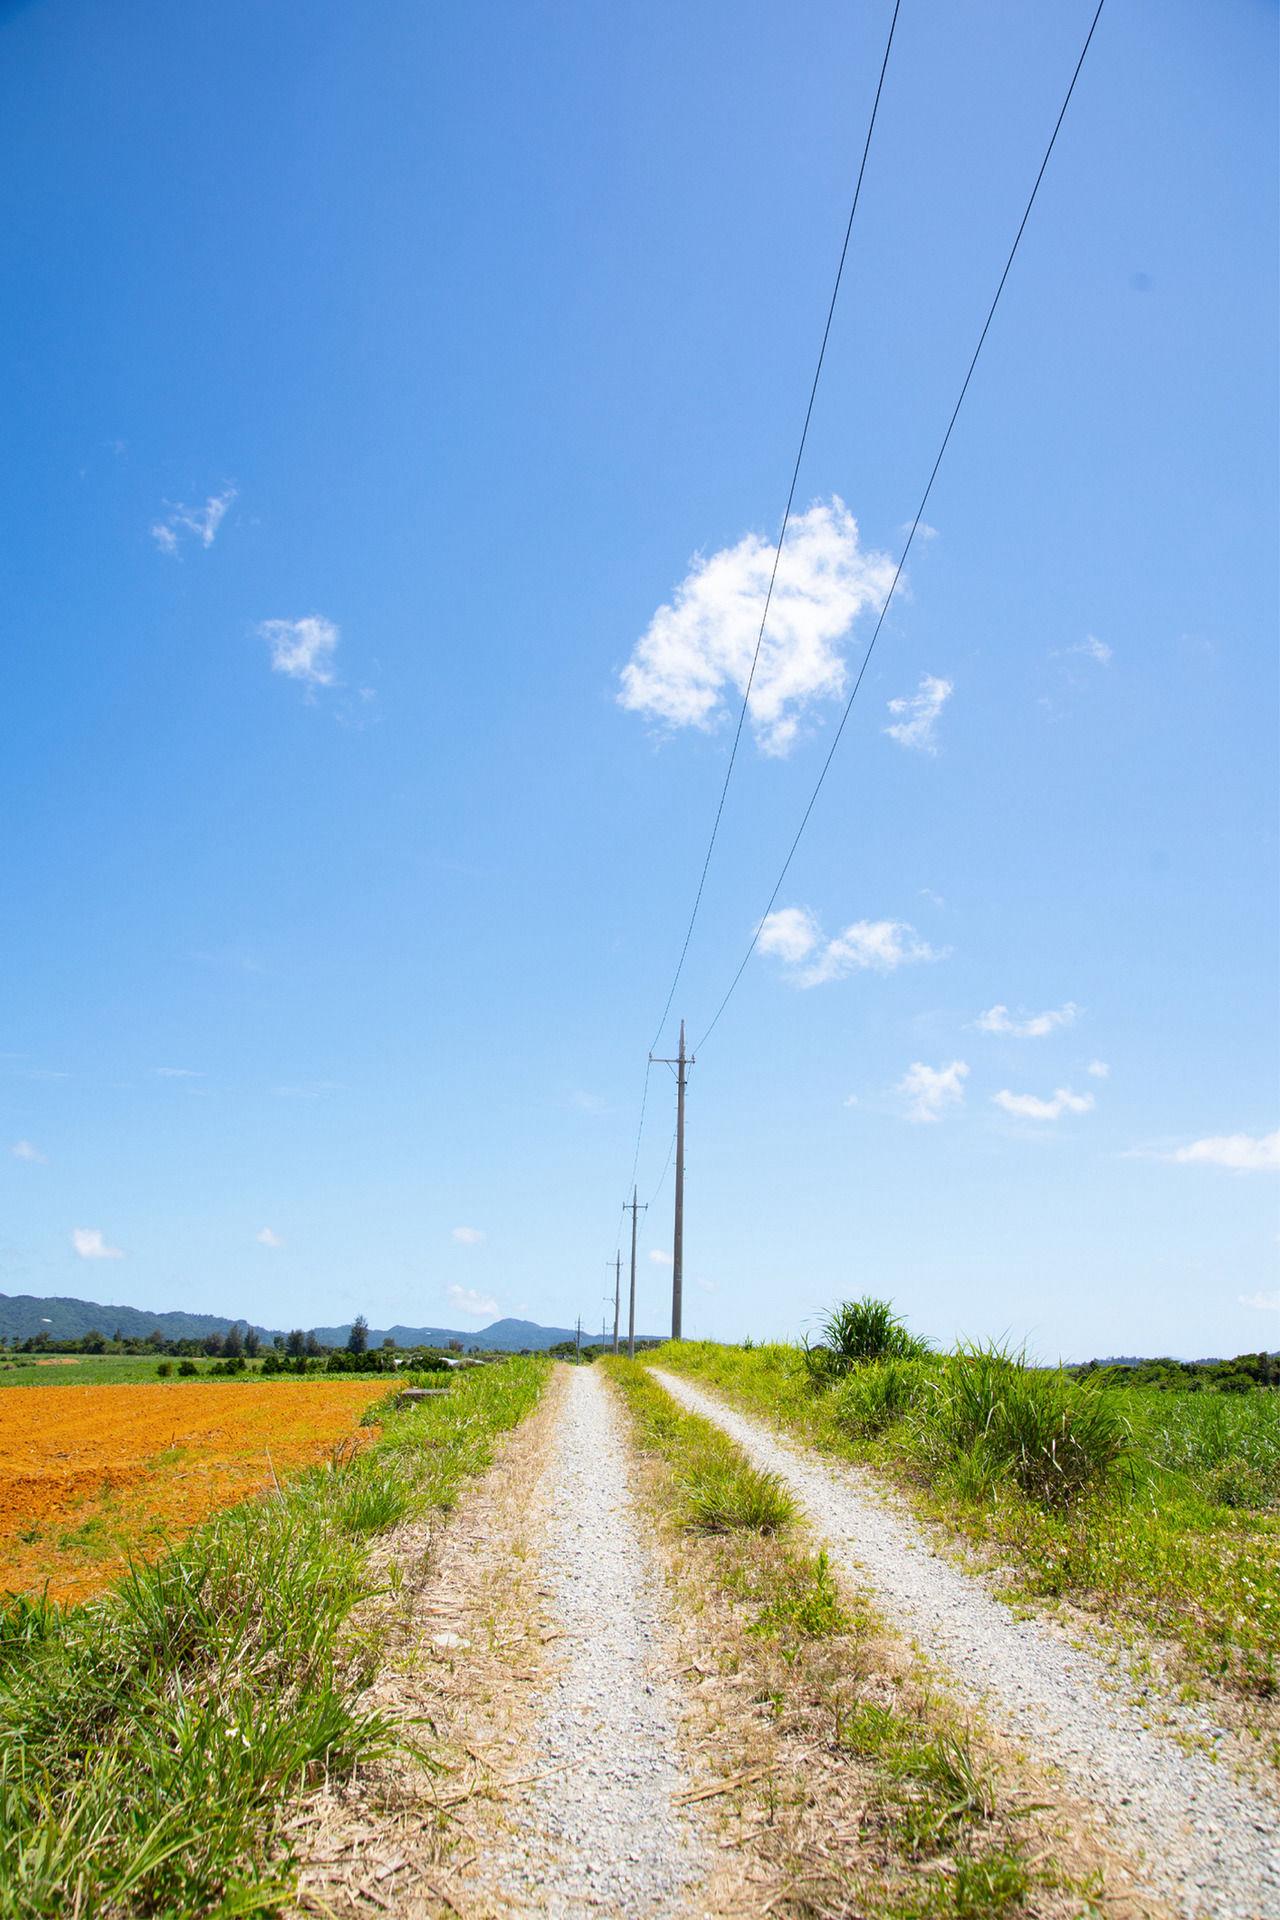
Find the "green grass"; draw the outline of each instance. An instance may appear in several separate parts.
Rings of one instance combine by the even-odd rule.
[[[338,1775],[403,1735],[354,1703],[378,1665],[378,1641],[350,1624],[354,1608],[376,1589],[368,1562],[373,1540],[406,1516],[450,1507],[462,1482],[489,1463],[495,1435],[517,1423],[535,1403],[547,1370],[538,1360],[517,1360],[460,1377],[447,1397],[387,1415],[380,1439],[370,1450],[308,1471],[277,1496],[228,1510],[154,1565],[139,1564],[115,1590],[77,1610],[18,1600],[0,1612],[0,1915],[6,1920],[83,1916],[165,1915],[173,1920],[277,1914],[289,1897],[295,1875],[283,1829],[297,1795],[323,1774]]]
[[[1075,1601],[1117,1624],[1133,1623],[1176,1643],[1191,1674],[1225,1685],[1248,1699],[1280,1690],[1280,1393],[1261,1389],[1247,1394],[1169,1393],[1019,1366],[1015,1355],[973,1351],[912,1362],[873,1360],[832,1385],[813,1382],[803,1347],[779,1343],[746,1349],[683,1341],[654,1351],[653,1363],[697,1378],[824,1449],[883,1469],[923,1507],[1014,1562],[1020,1593]]]
[[[78,1385],[109,1385],[154,1381],[160,1378],[156,1370],[163,1360],[144,1356],[99,1355],[67,1356],[71,1364],[37,1365],[38,1356],[13,1355],[0,1359],[0,1387],[32,1387]],[[202,1358],[195,1361],[199,1376],[205,1376],[215,1364],[215,1360]],[[172,1378],[177,1380],[178,1360],[169,1361]],[[243,1379],[254,1377],[247,1371],[235,1377]]]
[[[780,1733],[794,1730],[799,1747],[797,1826],[778,1816],[788,1790],[771,1778],[758,1788],[765,1820],[752,1829],[788,1877],[787,1913],[856,1913],[878,1920],[987,1920],[1022,1913],[1033,1886],[1065,1885],[1043,1858],[1034,1867],[1001,1799],[998,1775],[965,1728],[931,1691],[876,1658],[883,1625],[864,1599],[840,1593],[824,1554],[741,1521],[710,1534],[690,1525],[689,1487],[735,1481],[743,1492],[732,1508],[749,1511],[753,1468],[716,1426],[679,1408],[639,1363],[605,1360],[608,1376],[623,1392],[638,1441],[658,1466],[651,1495],[665,1519],[684,1534],[697,1558],[689,1596],[700,1623],[700,1658],[737,1675],[737,1684],[770,1710]],[[704,1589],[708,1581],[735,1607],[746,1655],[733,1639],[717,1639]],[[814,1786],[831,1787],[831,1762],[812,1770],[814,1748],[846,1757],[852,1771],[831,1804],[813,1801]],[[804,1820],[817,1820],[825,1843],[821,1866],[806,1845]],[[832,1831],[857,1837],[829,1845]],[[1086,1897],[1076,1911],[1094,1912]]]

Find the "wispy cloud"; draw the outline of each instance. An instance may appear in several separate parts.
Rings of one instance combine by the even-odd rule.
[[[1041,1121],[1054,1121],[1065,1113],[1082,1114],[1094,1108],[1093,1094],[1078,1095],[1066,1088],[1058,1088],[1048,1100],[1029,1094],[1017,1094],[1005,1088],[992,1096],[995,1103],[1010,1115]]]
[[[857,1107],[860,1103],[857,1095],[851,1093],[844,1098],[843,1105],[847,1109]]]
[[[1256,1137],[1241,1133],[1227,1136],[1206,1137],[1161,1156],[1177,1164],[1201,1164],[1214,1166],[1237,1172],[1271,1171],[1280,1169],[1280,1130],[1269,1135]]]
[[[762,751],[785,755],[796,738],[802,716],[813,705],[842,698],[846,688],[846,670],[839,646],[860,614],[881,606],[894,576],[889,555],[863,551],[856,521],[837,496],[791,519],[749,700],[749,721]],[[775,553],[774,545],[754,533],[706,558],[697,555],[669,603],[658,608],[621,675],[620,705],[671,728],[694,727],[709,731],[725,718],[747,687]]]
[[[1069,1001],[1059,1008],[1032,1015],[1013,1017],[1005,1004],[998,1004],[979,1015],[974,1025],[980,1030],[987,1033],[1020,1037],[1044,1037],[1058,1029],[1073,1024],[1080,1011],[1078,1004]]]
[[[486,1239],[485,1231],[469,1226],[457,1226],[452,1229],[452,1238],[456,1243],[469,1246],[480,1244]]]
[[[1239,1304],[1255,1310],[1280,1312],[1280,1291],[1269,1294],[1260,1291],[1249,1295],[1243,1294],[1238,1296]]]
[[[72,1231],[71,1240],[76,1254],[83,1259],[118,1259],[123,1257],[122,1249],[106,1244],[102,1229],[77,1227]]]
[[[499,1305],[495,1298],[471,1288],[453,1284],[448,1287],[449,1300],[456,1310],[467,1316],[479,1319],[493,1319],[499,1315]]]
[[[912,1063],[896,1089],[907,1101],[907,1118],[919,1123],[932,1123],[940,1121],[945,1111],[964,1103],[964,1083],[970,1072],[967,1062],[956,1060],[944,1067],[932,1068],[921,1062]]]
[[[204,1077],[203,1071],[176,1067],[162,1066],[152,1070],[156,1077],[173,1080],[199,1078]]]
[[[1109,644],[1090,634],[1082,641],[1066,649],[1069,654],[1083,655],[1104,666],[1109,664],[1113,657],[1113,649]]]
[[[944,706],[954,690],[953,682],[927,674],[921,677],[916,695],[893,698],[887,703],[889,712],[899,717],[883,730],[903,747],[934,755],[937,751],[936,725]]]
[[[284,1239],[269,1226],[264,1226],[255,1237],[258,1243],[270,1249],[279,1249],[284,1247],[285,1243]]]
[[[260,622],[256,632],[266,641],[270,651],[272,670],[312,687],[327,687],[335,684],[334,658],[340,636],[339,628],[327,619],[315,615],[292,620],[273,619]]]
[[[1098,1059],[1089,1062],[1086,1070],[1089,1075],[1097,1079],[1104,1080],[1110,1076],[1111,1069],[1109,1064]]]
[[[47,1157],[34,1144],[24,1138],[12,1144],[10,1150],[12,1155],[20,1161],[35,1164],[45,1164]]]
[[[175,556],[186,538],[194,538],[205,550],[212,546],[224,517],[236,497],[236,488],[228,487],[223,493],[209,496],[203,508],[194,508],[181,504],[173,505],[150,529],[152,537],[161,551]]]
[[[601,1096],[579,1088],[570,1095],[570,1103],[580,1111],[593,1116],[598,1116],[609,1112],[608,1102]]]
[[[656,1265],[669,1267],[673,1265],[673,1257],[671,1253],[664,1250],[655,1248],[650,1250],[648,1257],[651,1262]]]
[[[891,920],[854,922],[830,940],[826,939],[815,915],[805,907],[781,908],[765,918],[758,937],[759,951],[782,960],[794,985],[805,989],[844,977],[855,971],[891,972],[903,965],[937,960],[946,956],[923,940],[909,923]]]

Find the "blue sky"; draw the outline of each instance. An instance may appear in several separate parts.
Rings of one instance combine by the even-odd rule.
[[[242,1314],[272,1325],[598,1318],[632,1155],[645,1052],[673,970],[729,748],[750,612],[777,529],[890,10],[883,5],[381,8],[65,4],[0,7],[4,699],[0,1002],[0,1288]],[[935,1338],[1008,1333],[1050,1355],[1278,1346],[1274,6],[1110,0],[967,403],[829,779],[758,952],[691,1076],[685,1330],[731,1337],[799,1331],[838,1296],[883,1291]],[[1092,10],[904,0],[757,694],[674,1014],[701,1035],[763,911],[938,444]],[[641,1323],[667,1319],[670,1176],[645,1222]],[[655,1077],[639,1162],[641,1198],[656,1189],[671,1142],[671,1086]]]

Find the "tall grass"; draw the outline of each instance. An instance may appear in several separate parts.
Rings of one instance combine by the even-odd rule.
[[[950,1477],[959,1492],[970,1498],[986,1498],[1010,1481],[1027,1497],[1049,1510],[1063,1510],[1114,1485],[1118,1469],[1133,1458],[1132,1428],[1115,1392],[1090,1380],[1077,1381],[1060,1370],[1032,1369],[1022,1355],[996,1345],[964,1345],[913,1395],[906,1442],[929,1467]]]
[[[887,1358],[922,1360],[929,1351],[927,1343],[911,1333],[889,1302],[868,1296],[836,1306],[822,1323],[820,1342],[805,1347],[806,1361],[813,1381],[821,1387],[841,1378],[860,1363]]]
[[[369,1543],[408,1514],[451,1505],[462,1479],[488,1462],[495,1434],[519,1421],[538,1396],[545,1368],[537,1361],[516,1361],[460,1377],[446,1398],[391,1414],[375,1447],[309,1471],[276,1496],[227,1510],[154,1565],[138,1564],[115,1590],[78,1610],[22,1599],[0,1611],[0,1916],[7,1920],[74,1915],[238,1916],[277,1913],[293,1878],[279,1832],[292,1799],[322,1772],[341,1773],[397,1736],[390,1726],[355,1703],[377,1664],[377,1644],[351,1627],[353,1609],[376,1589],[369,1568]]]

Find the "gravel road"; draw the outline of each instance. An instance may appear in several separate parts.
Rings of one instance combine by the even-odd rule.
[[[1143,1862],[1143,1877],[1191,1920],[1276,1920],[1280,1913],[1280,1833],[1274,1808],[1234,1779],[1226,1767],[1145,1726],[1141,1711],[1120,1696],[1106,1666],[1043,1622],[1020,1620],[988,1591],[981,1577],[962,1572],[937,1553],[926,1532],[901,1505],[884,1499],[868,1475],[789,1442],[687,1381],[653,1369],[654,1376],[682,1405],[719,1425],[756,1464],[783,1477],[826,1544],[833,1564],[872,1589],[890,1623],[914,1635],[924,1652],[948,1669],[961,1691],[982,1705],[990,1720],[1063,1769],[1078,1794],[1105,1809],[1114,1841]],[[1214,1730],[1206,1714],[1160,1702],[1182,1730],[1201,1741]]]
[[[539,1705],[536,1739],[540,1780],[527,1807],[533,1822],[496,1863],[503,1890],[516,1907],[563,1920],[602,1913],[625,1920],[671,1913],[707,1864],[699,1823],[673,1804],[673,1796],[691,1784],[678,1765],[675,1694],[667,1680],[662,1587],[637,1534],[619,1413],[594,1367],[573,1368],[548,1470],[549,1511],[540,1546],[541,1588],[563,1637],[555,1643],[556,1669],[550,1690]]]

